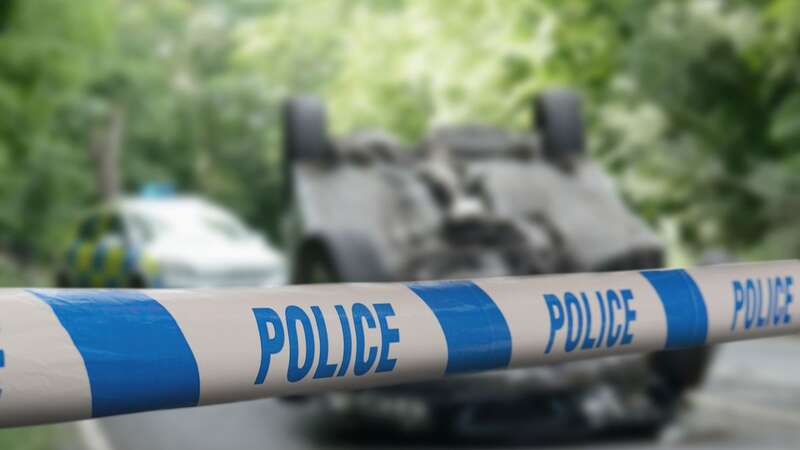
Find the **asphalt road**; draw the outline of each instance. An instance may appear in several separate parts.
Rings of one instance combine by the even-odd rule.
[[[800,441],[800,338],[790,337],[721,345],[706,385],[691,397],[691,408],[658,438],[594,442],[602,447],[650,448],[656,446],[674,448],[799,448]],[[140,414],[81,422],[77,425],[90,450],[144,450],[171,449],[180,450],[231,449],[241,450],[333,448],[408,448],[413,446],[389,440],[349,441],[338,438],[332,440],[319,431],[312,414],[305,407],[287,405],[274,400],[265,400],[218,406]],[[439,442],[435,448],[464,448],[463,444]],[[514,448],[537,446],[533,443],[514,443]]]

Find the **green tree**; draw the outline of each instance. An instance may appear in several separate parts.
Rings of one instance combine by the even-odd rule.
[[[797,87],[799,27],[797,2],[781,0],[757,4],[742,2],[661,2],[636,24],[621,53],[621,68],[612,80],[601,135],[604,141],[599,152],[617,171],[628,194],[654,221],[658,218],[676,225],[680,241],[695,250],[712,245],[726,247],[749,257],[764,258],[796,257],[800,252],[800,236],[792,230],[800,218],[796,173],[800,132],[800,98]]]
[[[800,254],[800,236],[792,226],[800,219],[797,172],[800,167],[800,98],[797,75],[800,71],[800,5],[795,0],[642,2],[633,0],[520,2],[421,0],[390,1],[336,0],[318,2],[235,0],[88,0],[80,2],[6,0],[0,3],[0,191],[0,249],[19,259],[45,257],[64,241],[67,227],[82,210],[102,199],[93,171],[92,152],[98,137],[120,135],[118,144],[107,138],[106,147],[118,146],[124,190],[133,191],[149,181],[171,181],[182,191],[201,192],[233,208],[249,222],[276,235],[281,202],[280,105],[289,94],[312,91],[325,96],[336,132],[366,127],[385,127],[410,143],[421,137],[432,124],[455,121],[481,121],[521,129],[531,127],[530,100],[538,90],[554,85],[574,87],[584,94],[592,153],[614,173],[627,199],[677,244],[695,255],[708,246],[723,246],[750,257],[788,257]]]
[[[110,26],[105,19],[112,7],[102,0],[89,0],[75,4],[56,0],[26,1],[7,1],[3,3],[0,37],[0,134],[0,214],[0,246],[23,258],[48,252],[51,245],[58,241],[65,221],[72,217],[72,211],[85,202],[90,189],[81,167],[87,162],[85,153],[77,149],[84,146],[79,141],[65,137],[61,114],[73,104],[82,100],[83,89],[91,78],[96,55],[104,50]]]

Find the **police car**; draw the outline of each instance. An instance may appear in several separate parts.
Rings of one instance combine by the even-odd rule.
[[[284,259],[266,239],[247,227],[229,212],[200,197],[167,195],[161,195],[124,198],[91,213],[78,224],[75,237],[69,245],[56,281],[59,287],[127,287],[131,288],[178,287],[265,286],[285,283]]]

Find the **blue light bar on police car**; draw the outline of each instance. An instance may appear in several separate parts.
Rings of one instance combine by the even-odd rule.
[[[446,375],[545,364],[617,354],[679,348],[798,332],[800,321],[796,303],[800,262],[790,261],[697,268],[416,283],[311,285],[264,289],[188,290],[88,290],[0,289],[0,425],[8,426],[52,422],[276,396],[356,388],[438,378]]]
[[[176,194],[176,190],[174,185],[170,183],[157,183],[148,183],[142,186],[139,193],[140,196],[146,198],[165,198],[174,197]]]

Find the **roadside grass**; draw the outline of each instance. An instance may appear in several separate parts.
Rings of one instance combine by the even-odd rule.
[[[46,266],[38,264],[22,266],[18,264],[6,254],[0,252],[0,286],[5,287],[45,287],[50,286],[53,282],[53,276]]]
[[[36,426],[32,427],[28,427],[4,429],[0,430],[0,449],[7,450],[52,450],[62,448],[59,438],[65,434],[66,430],[59,426]]]

